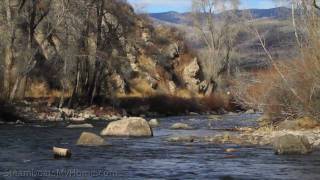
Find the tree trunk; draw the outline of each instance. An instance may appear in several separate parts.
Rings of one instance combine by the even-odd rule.
[[[10,93],[10,99],[9,97],[10,101],[13,101],[15,99],[17,90],[20,85],[21,80],[23,77],[18,76],[13,87],[13,88]]]
[[[78,95],[79,84],[80,78],[80,62],[78,59],[77,66],[77,74],[76,81],[74,86],[73,91],[68,103],[68,107],[71,108],[73,106],[74,98],[76,98]]]
[[[9,40],[5,48],[5,53],[4,64],[5,68],[4,69],[4,84],[3,84],[5,95],[6,96],[8,97],[10,94],[11,87],[12,69],[14,61],[14,49],[15,31],[13,25],[12,13],[10,4],[10,0],[5,0],[6,14],[7,25],[10,30],[9,35]]]
[[[96,8],[97,12],[97,47],[100,48],[101,48],[102,44],[102,36],[101,38],[102,32],[102,22],[104,14],[103,12],[104,6],[104,0],[100,0],[100,2],[98,2],[98,4]]]
[[[207,97],[212,95],[216,87],[215,88],[216,84],[215,82],[212,77],[208,82],[208,84],[207,88],[205,92],[205,96],[207,96]]]
[[[33,48],[33,42],[35,30],[36,26],[35,28],[35,22],[37,14],[36,4],[36,0],[32,0],[30,1],[31,11],[29,17],[30,17],[29,22],[29,38],[28,36],[29,40],[28,45],[30,49]]]
[[[8,97],[9,94],[11,89],[11,82],[12,74],[13,58],[13,53],[11,48],[9,44],[5,49],[5,55],[4,62],[5,60],[4,77],[4,84],[3,84],[5,95],[6,96]]]
[[[206,88],[205,96],[207,96],[207,97],[211,95],[212,95],[214,87],[213,83],[209,82],[208,85],[207,90]]]
[[[65,86],[63,81],[61,81],[62,89],[63,87],[62,92],[60,97],[59,108],[62,108],[64,103],[64,98],[65,90]]]

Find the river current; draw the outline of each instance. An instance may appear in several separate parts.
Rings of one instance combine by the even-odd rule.
[[[222,133],[219,129],[247,126],[255,126],[257,115],[228,115],[222,116],[222,120],[214,121],[206,116],[192,116],[160,118],[160,127],[154,129],[154,138],[116,138],[104,137],[109,145],[97,147],[86,147],[76,146],[75,143],[82,132],[86,131],[98,133],[108,124],[104,121],[92,122],[95,128],[87,129],[67,129],[63,123],[39,123],[20,125],[0,125],[0,179],[138,179],[255,179],[315,180],[320,179],[320,154],[317,150],[312,155],[302,156],[275,156],[271,147],[262,147],[214,144],[204,143],[170,143],[165,140],[168,136],[177,135],[189,135],[204,136]],[[53,146],[70,148],[73,156],[69,159],[54,159],[51,150]],[[169,127],[175,122],[183,122],[194,126],[195,130],[170,130]],[[237,148],[237,152],[229,153],[225,152],[225,148]]]

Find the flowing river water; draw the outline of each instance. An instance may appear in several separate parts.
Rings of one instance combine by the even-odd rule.
[[[270,147],[261,147],[213,144],[207,143],[171,143],[164,140],[171,135],[194,135],[201,136],[212,135],[223,132],[214,129],[221,128],[231,128],[237,126],[255,126],[257,115],[228,115],[222,116],[223,120],[213,121],[206,116],[193,116],[160,118],[161,127],[154,129],[154,138],[105,138],[110,145],[97,147],[83,147],[74,145],[77,139],[83,131],[99,133],[108,123],[101,121],[92,122],[95,127],[90,129],[66,129],[62,123],[56,124],[51,123],[16,125],[0,125],[0,179],[138,179],[260,179],[281,179],[296,180],[320,179],[320,153],[317,151],[310,155],[304,156],[276,156]],[[51,150],[53,146],[70,148],[73,152],[71,159],[54,159]],[[177,122],[184,122],[193,126],[196,130],[169,130],[170,125]],[[225,152],[225,148],[238,148],[237,152],[229,153]]]

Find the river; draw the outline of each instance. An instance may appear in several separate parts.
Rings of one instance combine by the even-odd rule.
[[[229,128],[237,126],[256,126],[255,118],[259,115],[224,115],[220,121],[212,121],[206,116],[193,116],[160,118],[161,126],[154,129],[154,138],[105,138],[110,145],[97,147],[83,147],[74,145],[83,130],[97,133],[108,124],[104,121],[97,121],[93,123],[96,128],[88,129],[66,129],[63,123],[40,123],[20,125],[0,125],[0,179],[119,179],[238,179],[281,179],[296,180],[320,179],[320,153],[317,151],[310,155],[304,156],[276,156],[270,147],[262,147],[212,144],[206,143],[170,143],[164,140],[170,135],[212,135],[222,132],[212,129],[221,128]],[[54,159],[51,150],[53,146],[70,148],[73,152],[71,159]],[[170,125],[176,122],[185,122],[196,128],[195,130],[169,130]],[[225,148],[237,148],[238,152],[226,153]]]

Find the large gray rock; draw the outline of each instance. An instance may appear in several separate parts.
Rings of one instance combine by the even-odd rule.
[[[153,134],[152,129],[149,124],[145,119],[138,117],[133,117],[129,118],[124,118],[120,120],[109,123],[107,127],[106,128],[102,130],[100,134],[104,136],[117,136],[136,137],[148,137],[153,136]]]
[[[87,132],[83,132],[77,141],[77,145],[88,146],[95,146],[106,145],[105,140],[101,137],[93,133]]]
[[[187,130],[194,129],[192,127],[187,124],[183,123],[177,123],[173,124],[170,128],[170,129],[179,130]]]
[[[312,152],[312,146],[309,142],[307,138],[304,136],[298,136],[290,134],[286,134],[286,135],[275,137],[273,143],[273,148],[276,154],[281,155],[296,155],[307,154]]]

